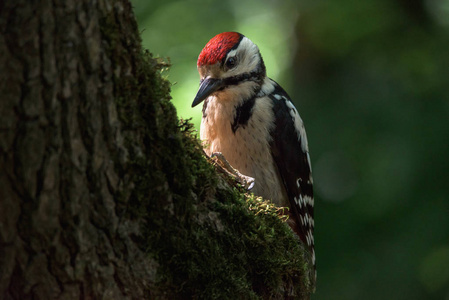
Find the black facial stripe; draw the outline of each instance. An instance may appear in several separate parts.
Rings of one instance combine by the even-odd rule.
[[[251,116],[253,111],[252,112],[255,102],[257,92],[251,98],[244,101],[238,106],[235,109],[235,116],[233,122],[231,125],[231,127],[234,134],[236,131],[240,126],[245,127],[247,124]]]
[[[252,71],[254,72],[246,73],[242,74],[231,77],[228,77],[223,79],[224,83],[224,86],[238,85],[242,82],[249,81],[253,81],[257,82],[262,80],[263,78],[262,74],[261,74],[256,71]]]

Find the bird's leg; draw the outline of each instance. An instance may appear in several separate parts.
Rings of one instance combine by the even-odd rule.
[[[230,163],[229,163],[221,152],[216,152],[212,153],[211,158],[214,162],[216,166],[217,166],[223,171],[233,178],[239,183],[246,189],[249,191],[254,187],[255,179],[251,177],[241,174],[239,171],[232,167]]]

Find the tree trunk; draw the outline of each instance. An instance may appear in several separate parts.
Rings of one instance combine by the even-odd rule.
[[[137,223],[119,217],[116,197],[125,184],[116,164],[121,156],[127,156],[115,102],[115,81],[123,77],[136,75],[134,52],[140,51],[136,25],[128,2],[100,1],[94,6],[92,1],[40,1],[35,4],[25,1],[6,1],[1,10],[0,72],[1,92],[1,156],[0,167],[1,261],[0,294],[5,298],[23,299],[36,297],[40,299],[61,298],[101,298],[116,299],[124,296],[143,297],[153,278],[151,262],[130,238],[137,232]],[[111,33],[116,35],[114,39],[103,32],[109,24]]]
[[[191,133],[191,125],[185,122],[179,125],[174,107],[169,103],[169,84],[160,77],[160,69],[166,66],[142,51],[139,34],[130,3],[126,1],[88,0],[43,1],[9,0],[0,5],[0,299],[39,299],[216,298],[233,295],[280,298],[287,296],[309,295],[310,291],[302,249],[286,226],[276,215],[276,209],[255,198],[246,199],[220,179],[202,155],[200,146]]]

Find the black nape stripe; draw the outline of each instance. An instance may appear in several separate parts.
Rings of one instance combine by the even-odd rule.
[[[236,114],[235,112],[235,117],[231,126],[231,127],[234,134],[240,126],[245,127],[248,123],[253,111],[252,112],[255,103],[256,95],[256,94],[251,97],[251,98],[244,101],[240,105],[235,108]]]

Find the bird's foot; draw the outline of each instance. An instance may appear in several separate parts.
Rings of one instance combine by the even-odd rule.
[[[247,190],[249,191],[254,187],[255,179],[251,177],[241,174],[239,171],[232,167],[230,163],[229,163],[221,152],[216,152],[212,153],[211,158],[213,161],[215,166],[216,166],[222,170],[223,172],[227,174],[233,178]]]

